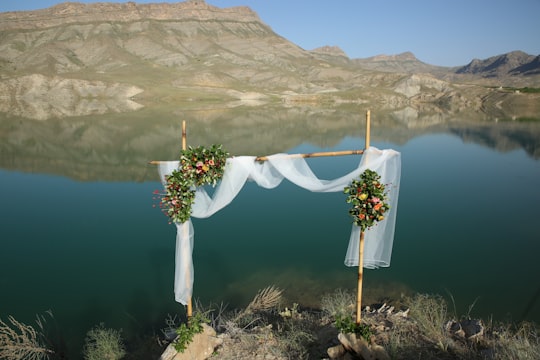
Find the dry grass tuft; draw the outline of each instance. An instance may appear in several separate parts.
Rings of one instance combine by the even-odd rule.
[[[324,312],[330,316],[334,317],[341,316],[351,316],[355,314],[356,306],[356,294],[349,290],[337,289],[336,291],[323,295],[321,302],[321,308]]]
[[[435,295],[418,294],[408,300],[407,304],[410,310],[410,315],[415,321],[421,333],[427,340],[432,342],[443,351],[447,351],[449,346],[453,343],[446,330],[446,324],[448,320],[448,315],[446,303],[442,297]]]
[[[533,324],[529,323],[522,323],[516,330],[512,330],[510,326],[507,325],[498,330],[494,331],[497,339],[495,349],[495,353],[494,360],[500,360],[512,359],[529,360],[540,359],[540,338],[537,330]]]
[[[281,302],[283,290],[280,289],[273,286],[268,286],[258,292],[254,298],[246,308],[245,311],[248,312],[265,311],[274,308]]]
[[[40,332],[36,331],[31,325],[27,325],[18,321],[13,316],[8,316],[11,326],[0,319],[0,359],[11,360],[18,360],[22,359],[31,360],[40,360],[49,358],[53,351],[43,346],[40,340],[43,336]]]

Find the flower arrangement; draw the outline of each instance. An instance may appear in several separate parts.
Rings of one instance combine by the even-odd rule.
[[[387,202],[385,190],[385,185],[380,182],[380,176],[374,171],[367,169],[360,175],[359,179],[354,179],[349,186],[344,188],[344,193],[348,195],[346,202],[350,203],[354,206],[349,210],[349,214],[353,217],[353,221],[355,225],[360,226],[362,231],[371,228],[375,223],[384,219],[386,213],[390,208]]]
[[[191,215],[191,210],[195,197],[195,187],[199,186],[208,185],[215,186],[219,180],[223,177],[227,157],[229,153],[223,150],[221,145],[212,145],[210,149],[200,146],[195,148],[191,147],[181,151],[179,168],[174,170],[170,175],[166,176],[165,194],[162,194],[159,206],[164,213],[169,217],[172,222],[181,223],[188,221]],[[160,194],[156,190],[154,194]]]

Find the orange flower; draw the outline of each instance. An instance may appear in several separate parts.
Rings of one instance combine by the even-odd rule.
[[[374,206],[374,210],[377,211],[383,206],[383,203],[380,202],[378,203]]]

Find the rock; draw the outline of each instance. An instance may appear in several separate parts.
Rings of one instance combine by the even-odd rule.
[[[213,354],[216,347],[222,344],[223,339],[216,336],[215,330],[211,327],[203,323],[203,333],[195,334],[192,341],[183,352],[177,352],[172,343],[168,346],[161,356],[159,360],[206,360]]]
[[[452,334],[456,336],[470,340],[474,340],[479,338],[484,335],[484,326],[481,320],[471,319],[466,319],[458,322],[454,321],[449,321],[446,325],[446,329]]]
[[[361,337],[356,336],[356,334],[350,333],[347,334],[342,333],[338,334],[338,338],[343,345],[345,349],[356,354],[360,355],[365,360],[371,360],[375,359],[372,354],[369,348],[369,345],[365,339]]]
[[[409,307],[408,309],[407,309],[404,311],[400,311],[396,314],[398,315],[405,318],[406,316],[407,318],[410,311]]]
[[[177,353],[176,349],[174,348],[173,344],[169,344],[165,350],[160,357],[159,360],[172,360]]]
[[[484,332],[484,327],[481,321],[482,320],[469,319],[467,320],[463,320],[460,322],[462,328],[465,333],[465,337],[468,339],[475,339],[483,336]]]
[[[364,338],[351,333],[347,334],[340,333],[338,337],[345,350],[359,357],[364,360],[390,360],[390,357],[386,351],[383,347],[373,342],[370,345]],[[328,349],[328,353],[331,359],[335,359],[331,355],[330,350],[337,347],[332,348]],[[344,359],[344,356],[341,357],[337,356],[336,358]]]
[[[341,344],[328,348],[327,353],[330,359],[338,359],[342,357],[346,352],[346,351],[343,345]]]

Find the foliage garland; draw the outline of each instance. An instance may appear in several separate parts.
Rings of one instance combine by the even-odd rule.
[[[381,221],[385,218],[384,214],[390,209],[386,196],[385,185],[380,182],[380,177],[377,172],[367,169],[362,173],[358,179],[353,179],[350,185],[344,188],[344,193],[348,195],[346,202],[354,206],[349,210],[349,214],[353,217],[353,221],[355,225],[360,226],[362,231],[371,228],[376,222]]]
[[[160,207],[163,212],[170,218],[171,222],[183,223],[189,220],[193,203],[195,198],[195,187],[206,185],[210,185],[215,186],[219,180],[223,177],[226,161],[229,153],[223,150],[221,145],[212,145],[209,149],[202,146],[193,148],[191,146],[186,149],[181,151],[179,168],[174,170],[171,174],[166,176],[165,194],[161,194]],[[157,190],[155,194],[160,194]]]

